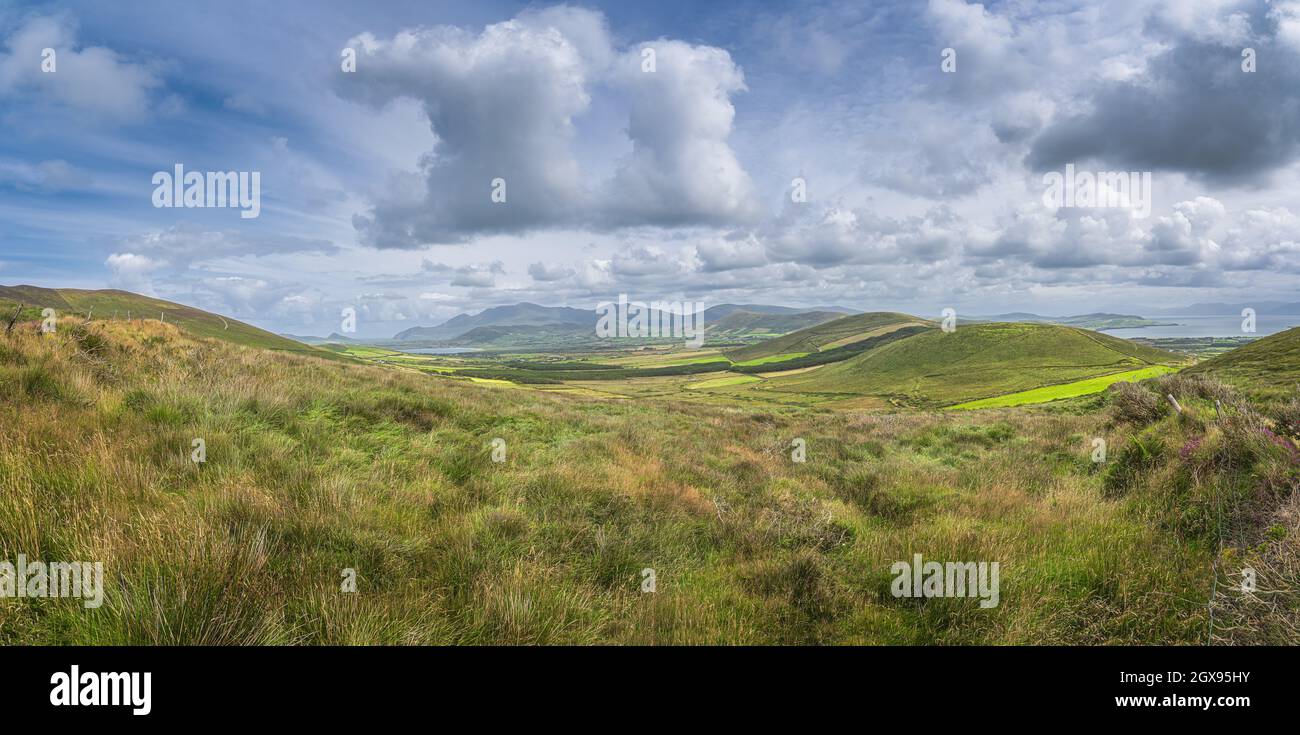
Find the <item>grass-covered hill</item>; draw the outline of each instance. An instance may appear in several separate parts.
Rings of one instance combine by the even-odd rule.
[[[711,340],[757,336],[782,335],[842,318],[844,314],[824,311],[812,311],[792,313],[770,313],[735,310],[713,322],[705,321],[706,333]]]
[[[802,329],[752,345],[724,352],[732,362],[740,363],[779,356],[793,357],[847,345],[909,326],[929,326],[930,322],[910,315],[890,312],[867,312],[843,317]]]
[[[1271,540],[1300,538],[1300,514],[1275,510],[1293,475],[1287,448],[1247,425],[1210,430],[1205,407],[1187,398],[1189,417],[1171,416],[1157,389],[1125,403],[1134,423],[1117,423],[1105,413],[988,412],[879,414],[742,409],[669,402],[615,401],[500,389],[432,377],[394,366],[339,363],[197,337],[168,322],[64,319],[50,336],[26,322],[0,338],[0,559],[100,560],[106,573],[104,605],[86,610],[80,600],[0,598],[0,644],[313,644],[716,643],[1001,644],[1204,643],[1212,589],[1221,621],[1232,604],[1236,643],[1284,638],[1295,609],[1276,593],[1262,605],[1227,584],[1246,562],[1260,566],[1260,590],[1279,590],[1298,564],[1282,546],[1258,560],[1219,545],[1204,521],[1217,502],[1249,497]],[[890,566],[917,553],[929,560],[996,561],[1002,566],[999,605],[986,610],[971,598],[910,599],[892,596]],[[1091,462],[1091,437],[1107,437],[1117,456],[1114,468]],[[806,442],[806,462],[791,461],[791,442]],[[346,569],[356,571],[356,593],[340,588]],[[655,591],[642,592],[644,569],[655,570]],[[205,462],[191,459],[196,438],[205,441]]]
[[[1190,368],[1186,371],[1193,374],[1207,374],[1232,383],[1245,390],[1261,395],[1300,394],[1300,326],[1286,331],[1260,338],[1242,346],[1223,353]]]
[[[152,319],[180,325],[192,334],[219,339],[237,344],[265,349],[301,353],[340,359],[336,354],[321,350],[236,320],[184,305],[120,290],[53,289],[23,285],[11,287],[0,285],[0,320],[6,325],[20,304],[24,306],[21,319],[39,319],[43,308],[53,308],[58,316],[74,316],[96,320],[124,319]]]
[[[1070,327],[1032,323],[988,323],[961,325],[951,334],[936,329],[898,340],[818,370],[771,381],[765,387],[772,390],[884,396],[906,404],[925,406],[948,405],[1162,365],[1176,365],[1185,358],[1107,335]]]

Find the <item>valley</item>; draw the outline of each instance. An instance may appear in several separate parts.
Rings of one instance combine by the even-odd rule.
[[[929,320],[889,311],[840,315],[774,336],[726,340],[690,350],[679,342],[422,354],[354,341],[304,346],[219,316],[129,294],[6,289],[28,305],[0,342],[0,544],[5,552],[104,560],[104,606],[85,612],[72,601],[0,599],[0,639],[8,643],[145,644],[1114,644],[1295,643],[1300,563],[1300,395],[1287,388],[1300,362],[1300,330],[1278,333],[1203,360],[1064,324],[965,322],[949,334]],[[918,554],[928,558],[997,561],[1001,580],[992,607],[965,597],[901,598],[891,593],[891,567]],[[41,302],[62,304],[53,332],[42,332]],[[1259,578],[1259,592],[1246,593],[1235,583],[1246,568]],[[339,570],[356,575],[358,593],[339,593]],[[640,587],[647,568],[658,581],[653,595]],[[141,308],[162,309],[165,318],[138,319]],[[205,443],[202,462],[190,452],[196,437]]]

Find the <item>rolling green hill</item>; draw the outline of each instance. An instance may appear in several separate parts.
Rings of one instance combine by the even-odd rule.
[[[1263,337],[1250,343],[1223,353],[1189,368],[1186,372],[1210,374],[1260,395],[1274,393],[1293,393],[1300,382],[1300,326],[1286,331]]]
[[[120,290],[50,289],[26,285],[0,287],[0,316],[6,324],[19,303],[25,306],[21,319],[27,320],[40,318],[40,309],[54,308],[59,316],[75,316],[102,319],[162,319],[198,336],[209,337],[247,346],[313,355],[330,359],[344,359],[336,354],[294,341],[251,325],[188,306]]]
[[[98,319],[41,336],[28,323],[0,342],[0,558],[95,559],[109,571],[101,607],[88,611],[79,599],[4,599],[0,605],[0,646],[16,645],[797,645],[1187,644],[1207,641],[1208,599],[1215,599],[1226,643],[1294,643],[1295,601],[1263,606],[1257,598],[1213,597],[1214,580],[1257,569],[1261,590],[1295,589],[1294,514],[1280,490],[1296,473],[1288,449],[1258,436],[1256,420],[1214,425],[1157,414],[1151,427],[1111,428],[1104,414],[864,412],[770,410],[754,404],[713,407],[680,399],[761,386],[755,376],[716,376],[641,402],[517,389],[488,377],[468,382],[388,364],[346,365],[193,337],[172,323]],[[922,548],[937,558],[1003,559],[1019,582],[1001,587],[1000,604],[982,610],[975,599],[900,599],[888,593],[891,566]],[[1233,556],[1218,553],[1223,536],[1213,519],[1259,518]],[[1088,460],[1086,437],[1111,437],[1116,457],[1104,471]],[[642,571],[650,563],[666,568],[658,596],[641,594]],[[807,462],[792,462],[782,446],[791,437],[811,437]],[[340,568],[359,570],[358,594],[340,591]],[[1285,537],[1264,547],[1256,530],[1284,523]],[[947,336],[933,330],[886,345]],[[204,460],[191,454],[198,437],[206,443]]]
[[[786,314],[763,313],[738,310],[730,313],[713,323],[706,322],[707,333],[711,338],[730,337],[742,337],[750,335],[768,336],[774,334],[782,335],[839,319],[844,315],[832,312],[815,311]]]
[[[734,362],[741,363],[781,355],[794,355],[810,353],[842,346],[871,337],[887,333],[906,326],[932,324],[925,320],[905,314],[889,312],[868,312],[844,317],[806,328],[753,345],[725,352],[726,356]]]
[[[878,347],[845,361],[812,372],[768,381],[765,388],[774,390],[888,397],[909,405],[939,406],[992,397],[1157,365],[1177,365],[1182,357],[1110,336],[1071,327],[1026,323],[990,323],[961,326],[953,333],[932,330]]]

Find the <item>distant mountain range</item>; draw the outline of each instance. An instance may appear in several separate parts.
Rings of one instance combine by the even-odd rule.
[[[430,327],[416,327],[404,330],[396,334],[393,339],[399,341],[443,341],[453,339],[480,327],[517,326],[553,326],[562,325],[594,327],[597,318],[594,310],[590,311],[567,307],[548,307],[530,303],[518,304],[488,308],[474,315],[460,314],[439,325]]]
[[[287,334],[282,336],[309,344],[367,341],[371,343],[407,342],[434,343],[459,346],[500,347],[534,342],[574,344],[589,341],[598,318],[596,310],[522,303],[492,307],[476,313],[463,313],[434,326],[418,326],[402,330],[390,340],[362,340],[337,334],[325,338]],[[704,310],[704,325],[711,341],[748,340],[790,333],[829,322],[846,315],[862,314],[860,310],[839,306],[825,306],[804,308],[761,304],[719,304]],[[1245,307],[1254,308],[1259,315],[1300,315],[1300,303],[1265,301],[1252,304],[1201,303],[1183,307],[1145,310],[1156,317],[1106,312],[1061,316],[1050,316],[1027,312],[1012,312],[981,316],[960,316],[961,322],[1035,322],[1071,326],[1100,331],[1176,324],[1168,318],[1182,316],[1237,316]]]
[[[345,343],[363,343],[367,341],[339,334],[335,332],[326,337],[299,335],[288,333],[280,333],[280,336],[310,345],[315,345]]]
[[[552,338],[567,335],[574,337],[593,332],[598,318],[597,311],[565,307],[549,307],[526,302],[489,308],[475,314],[460,314],[436,326],[408,328],[393,336],[393,341],[421,341],[454,342],[458,344],[482,344],[499,342],[504,339],[525,336],[531,332],[543,332]],[[721,304],[704,310],[704,326],[711,336],[781,334],[828,321],[856,312],[848,308],[835,306],[804,309],[791,307],[755,304]]]
[[[1261,301],[1263,302],[1233,304],[1223,303],[1199,303],[1179,308],[1152,308],[1147,310],[1149,314],[1164,316],[1239,316],[1244,308],[1253,308],[1258,315],[1282,315],[1293,316],[1300,315],[1300,302],[1289,302]]]

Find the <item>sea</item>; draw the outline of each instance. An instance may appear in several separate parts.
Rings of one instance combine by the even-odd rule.
[[[1255,333],[1243,332],[1243,319],[1240,315],[1218,316],[1174,316],[1170,317],[1148,316],[1149,319],[1177,323],[1177,326],[1152,326],[1121,329],[1105,330],[1107,334],[1124,338],[1145,337],[1149,338],[1168,337],[1238,337],[1245,336],[1262,337],[1289,329],[1300,325],[1300,316],[1274,315],[1261,314],[1256,316]]]
[[[444,347],[440,348],[416,348],[401,350],[399,351],[411,354],[438,355],[454,355],[468,353],[478,352],[483,351],[478,348],[462,347]]]

